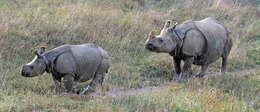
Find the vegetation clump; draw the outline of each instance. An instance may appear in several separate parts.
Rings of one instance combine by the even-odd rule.
[[[231,5],[217,5],[216,2],[221,0],[191,0],[187,1],[181,0],[110,0],[106,1],[98,0],[86,0],[82,1],[64,0],[22,0],[14,1],[9,0],[5,1],[0,1],[0,98],[0,111],[156,111],[210,111],[214,112],[225,111],[259,111],[260,107],[259,85],[260,81],[260,71],[258,70],[260,62],[260,42],[260,37],[259,33],[260,25],[260,19],[259,3],[255,0],[247,0],[247,3],[238,3]],[[165,21],[170,19],[181,23],[189,19],[200,20],[207,17],[212,17],[223,23],[226,27],[232,31],[233,46],[229,58],[228,67],[228,73],[224,76],[215,76],[211,78],[191,79],[186,83],[176,83],[175,80],[177,76],[173,70],[171,57],[166,54],[159,54],[151,53],[144,49],[144,44],[149,32],[153,30],[159,31]],[[22,65],[30,61],[34,56],[33,51],[40,46],[47,46],[46,50],[65,44],[81,44],[84,43],[94,43],[99,45],[107,51],[111,57],[111,68],[106,80],[106,90],[105,95],[93,94],[95,95],[80,96],[72,94],[58,95],[53,94],[54,85],[50,76],[46,74],[36,78],[25,78],[20,75],[20,70]],[[113,91],[135,90],[146,86],[158,88],[165,87],[159,91],[148,93],[141,91],[141,94],[113,97],[109,94]],[[218,74],[221,62],[219,61],[209,66],[208,72],[214,74]],[[198,67],[192,67],[194,73],[198,72]],[[88,82],[82,85],[77,83],[78,86],[88,85]]]

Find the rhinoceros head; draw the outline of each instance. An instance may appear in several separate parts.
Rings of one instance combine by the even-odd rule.
[[[45,47],[41,47],[40,49],[35,51],[36,56],[35,56],[33,60],[27,64],[26,64],[22,66],[21,75],[27,77],[32,77],[40,75],[44,73],[46,68],[46,63],[45,65],[46,59],[46,57],[42,55],[45,51]]]
[[[177,35],[174,35],[173,31],[175,28],[177,24],[176,24],[172,27],[170,27],[171,21],[169,20],[170,21],[166,21],[166,22],[163,29],[161,31],[160,35],[155,35],[153,31],[151,33],[150,31],[149,37],[146,41],[145,44],[145,48],[153,52],[156,52],[169,53],[174,50],[177,44],[178,40],[176,36]]]

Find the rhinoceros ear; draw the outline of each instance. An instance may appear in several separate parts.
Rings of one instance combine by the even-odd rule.
[[[178,24],[177,21],[174,26],[168,29],[169,32],[171,32],[175,29]]]
[[[43,54],[45,51],[46,47],[45,46],[41,46],[39,49],[38,53],[41,54]]]
[[[41,56],[45,51],[46,47],[44,46],[40,47],[37,51],[36,49],[35,53],[37,56]]]
[[[151,31],[149,34],[149,39],[151,39],[155,38],[155,34],[154,31]]]
[[[169,20],[165,22],[164,28],[169,28],[171,23],[171,20]]]

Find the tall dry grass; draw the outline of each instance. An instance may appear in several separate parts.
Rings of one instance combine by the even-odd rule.
[[[164,84],[170,81],[176,77],[171,64],[171,57],[166,54],[158,54],[147,52],[143,47],[148,34],[152,29],[159,33],[166,19],[171,19],[180,23],[188,19],[199,20],[209,16],[215,18],[232,31],[232,37],[234,44],[229,59],[228,71],[235,71],[255,67],[259,58],[259,32],[260,27],[259,20],[259,8],[248,5],[215,5],[213,0],[192,0],[188,1],[178,0],[163,0],[159,1],[153,0],[135,0],[131,1],[125,0],[121,1],[117,0],[102,1],[100,0],[92,1],[48,0],[42,1],[34,0],[22,1],[10,1],[0,2],[0,80],[1,87],[0,100],[5,103],[0,103],[0,109],[13,111],[21,109],[23,111],[43,110],[47,111],[49,109],[53,110],[60,109],[59,111],[83,110],[98,111],[124,111],[139,110],[147,111],[156,109],[179,110],[187,111],[196,109],[203,108],[203,111],[210,110],[221,111],[217,108],[223,107],[227,110],[232,111],[232,106],[237,109],[243,106],[247,109],[254,108],[247,102],[254,103],[259,100],[245,100],[240,98],[251,98],[258,95],[247,96],[242,95],[252,92],[257,92],[258,86],[254,86],[259,82],[259,73],[246,77],[240,77],[236,78],[236,73],[230,76],[219,79],[215,78],[209,81],[205,80],[199,80],[186,84],[174,84],[168,88],[182,87],[178,91],[164,90],[165,94],[156,94],[124,98],[100,98],[92,99],[86,95],[85,101],[73,95],[61,96],[52,95],[53,85],[52,79],[46,74],[36,78],[30,79],[22,77],[19,72],[22,65],[30,61],[34,56],[33,51],[41,45],[46,45],[48,50],[63,44],[68,44],[95,43],[107,50],[112,59],[112,64],[108,78],[108,83],[107,90],[111,90],[115,88],[129,89],[130,88],[139,88],[146,85],[155,86]],[[220,61],[210,65],[209,72],[214,72],[219,71]],[[237,84],[246,89],[237,88],[233,89]],[[228,88],[233,90],[231,92],[227,92]],[[189,101],[196,104],[188,104]],[[182,108],[187,107],[189,108],[186,110]],[[99,105],[104,103],[104,107]],[[187,97],[190,99],[182,100]],[[211,105],[220,105],[218,106],[209,106]],[[232,92],[236,92],[235,96]],[[84,83],[83,86],[88,85]],[[230,99],[224,99],[230,97]]]

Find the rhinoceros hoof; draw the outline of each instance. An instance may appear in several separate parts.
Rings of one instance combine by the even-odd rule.
[[[188,81],[187,78],[180,78],[182,79],[178,79],[178,83],[184,83]]]
[[[203,73],[198,73],[200,74],[196,74],[195,77],[196,78],[202,78],[207,74]]]
[[[80,93],[80,95],[84,95],[89,94],[94,92],[94,90],[90,88],[87,88],[87,89]]]
[[[78,87],[73,87],[72,92],[77,94],[81,94],[80,93],[82,90],[82,88]]]

